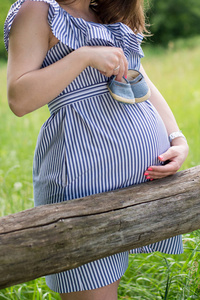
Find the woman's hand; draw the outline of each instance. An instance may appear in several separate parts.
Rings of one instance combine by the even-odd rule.
[[[114,47],[100,46],[94,46],[92,47],[87,47],[86,46],[89,59],[89,63],[88,64],[92,67],[97,69],[101,72],[100,73],[108,77],[113,76],[111,75],[116,75],[116,80],[121,81],[122,77],[127,77],[128,67],[128,63],[126,58],[121,48]]]
[[[172,145],[165,153],[161,154],[158,158],[161,162],[165,163],[167,163],[159,166],[150,166],[146,171],[144,174],[147,177],[145,178],[150,180],[162,178],[175,174],[178,171],[185,160],[188,154],[189,148],[187,142],[182,138],[177,138],[172,141]]]

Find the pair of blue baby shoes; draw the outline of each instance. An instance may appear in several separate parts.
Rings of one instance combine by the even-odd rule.
[[[110,93],[114,99],[122,103],[127,104],[133,104],[142,102],[149,99],[150,95],[151,95],[150,90],[142,74],[138,71],[133,69],[129,69],[128,71],[127,80],[124,76],[122,82],[116,81],[116,76],[113,76],[109,82],[108,83],[108,88]]]

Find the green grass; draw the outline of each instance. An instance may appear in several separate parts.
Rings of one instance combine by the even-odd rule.
[[[200,164],[200,101],[199,68],[200,47],[190,41],[185,44],[178,43],[165,50],[157,47],[151,48],[147,45],[144,47],[146,56],[142,62],[149,76],[164,96],[174,113],[180,128],[187,137],[190,148],[190,153],[182,168],[185,169]],[[22,118],[16,118],[8,108],[6,93],[6,64],[0,61],[0,115],[1,119],[0,128],[0,217],[33,207],[32,178],[32,162],[37,136],[41,126],[48,116],[48,111],[46,107]],[[155,253],[147,255],[141,254],[131,256],[129,267],[122,279],[119,289],[119,299],[156,300],[163,299],[172,300],[200,299],[200,269],[199,264],[200,252],[200,231],[184,235],[184,253],[178,256]],[[26,300],[59,299],[58,295],[46,287],[44,277],[40,279],[6,289],[0,291],[0,299]]]

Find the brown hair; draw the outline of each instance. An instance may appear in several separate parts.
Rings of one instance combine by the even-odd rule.
[[[127,25],[136,33],[148,32],[146,28],[145,21],[144,11],[143,6],[143,0],[91,0],[91,7],[98,15],[103,24],[110,24],[114,23],[119,22],[125,23]],[[65,0],[55,0],[59,3],[67,1]],[[72,1],[70,0],[69,2],[73,2],[73,0]]]

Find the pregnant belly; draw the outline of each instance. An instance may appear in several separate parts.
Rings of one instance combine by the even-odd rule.
[[[125,105],[115,102],[110,103],[101,98],[101,101],[88,103],[84,102],[75,104],[61,109],[41,130],[36,149],[34,164],[34,174],[35,190],[51,189],[51,196],[53,200],[55,190],[61,190],[65,198],[59,201],[77,198],[125,187],[146,181],[144,173],[148,166],[159,163],[157,156],[166,151],[169,145],[166,129],[161,119],[156,111],[148,101],[135,105]],[[60,197],[56,195],[56,203]]]
[[[144,172],[150,165],[159,164],[158,156],[168,149],[169,145],[167,133],[164,125],[159,115],[149,102],[145,102],[138,105],[130,105],[117,104],[116,109],[110,108],[109,104],[102,109],[98,111],[98,107],[93,110],[80,110],[76,108],[77,115],[75,113],[72,124],[77,124],[74,126],[68,127],[66,147],[66,160],[68,183],[69,185],[75,181],[80,182],[85,180],[90,181],[90,188],[94,193],[98,191],[94,188],[98,185],[101,192],[140,183],[145,181]],[[123,107],[117,109],[119,105]]]

